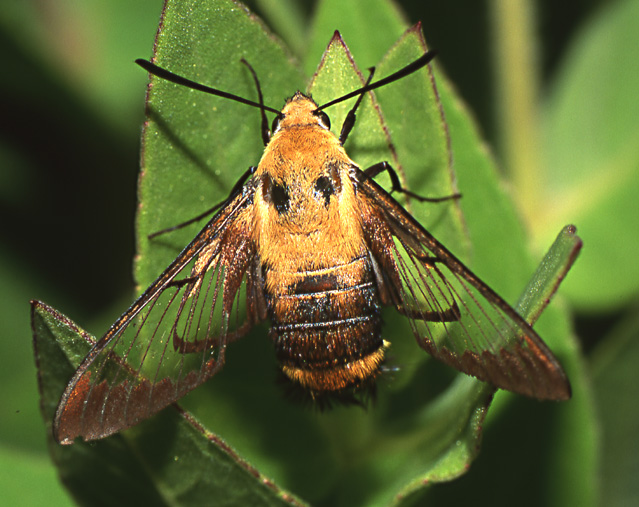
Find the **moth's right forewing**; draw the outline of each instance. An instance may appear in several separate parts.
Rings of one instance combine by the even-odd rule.
[[[391,290],[393,304],[409,321],[419,345],[436,358],[463,372],[502,388],[536,398],[562,400],[570,398],[570,385],[560,364],[535,331],[499,296],[465,266],[430,234],[383,189],[360,171],[355,177],[359,192],[363,230],[369,248]]]
[[[89,440],[101,438],[137,424],[180,398],[216,373],[223,364],[226,344],[246,333],[253,324],[265,317],[259,297],[259,282],[254,279],[258,264],[252,238],[252,208],[254,184],[249,181],[242,191],[221,208],[205,227],[160,276],[113,325],[84,359],[66,389],[59,404],[54,422],[54,436],[60,443],[72,443],[77,436]]]

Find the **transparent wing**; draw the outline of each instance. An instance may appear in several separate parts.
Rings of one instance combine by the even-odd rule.
[[[216,373],[223,364],[226,344],[244,334],[263,314],[259,285],[260,279],[250,234],[251,224],[250,206],[254,189],[248,184],[239,195],[226,204],[162,274],[111,327],[84,359],[66,389],[59,404],[54,422],[54,435],[60,443],[71,443],[80,435],[86,440],[101,438],[134,425],[172,403]]]
[[[463,372],[501,388],[536,398],[564,400],[570,398],[570,385],[560,364],[532,327],[517,314],[515,310],[467,268],[431,235],[385,191],[363,173],[358,172],[358,187],[362,198],[364,231],[373,256],[379,267],[379,284],[382,289],[382,298],[408,318],[419,345],[436,358]]]

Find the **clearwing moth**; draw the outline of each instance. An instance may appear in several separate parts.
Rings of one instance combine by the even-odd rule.
[[[162,79],[260,108],[265,149],[259,164],[247,170],[225,201],[211,210],[213,217],[167,268],[117,320],[83,360],[61,398],[54,420],[54,436],[60,443],[70,444],[78,437],[93,441],[134,425],[171,404],[218,372],[224,363],[227,345],[243,336],[256,323],[267,320],[283,378],[316,402],[332,398],[355,401],[374,388],[390,343],[384,340],[380,310],[389,305],[409,320],[419,346],[448,365],[500,388],[541,399],[564,400],[571,396],[570,385],[560,364],[538,335],[517,312],[446,249],[372,178],[387,171],[394,191],[420,198],[402,187],[392,167],[385,161],[363,170],[346,155],[343,145],[355,123],[355,113],[365,93],[408,75],[427,65],[435,54],[431,51],[393,74],[372,82],[373,68],[365,86],[320,106],[302,92],[296,92],[280,111],[264,105],[259,84],[251,67],[259,98],[259,103],[191,81],[140,59],[136,63]],[[330,130],[330,121],[324,109],[350,98],[356,99],[337,137]],[[266,112],[276,114],[269,131]]]

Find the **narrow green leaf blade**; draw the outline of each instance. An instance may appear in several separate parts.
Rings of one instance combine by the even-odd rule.
[[[576,228],[570,225],[564,227],[537,269],[517,304],[516,309],[529,323],[533,324],[537,320],[556,292],[560,284],[564,279],[580,252],[583,244],[581,238],[576,235]]]

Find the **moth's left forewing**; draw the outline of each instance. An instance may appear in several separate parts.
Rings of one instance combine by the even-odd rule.
[[[408,318],[419,345],[435,357],[461,371],[501,388],[536,398],[561,400],[570,398],[570,385],[560,364],[535,331],[501,298],[466,267],[431,235],[384,190],[361,171],[356,171],[355,176],[360,201],[363,231],[369,248],[381,274],[376,277],[385,285],[383,292],[390,296],[390,304]]]
[[[87,440],[101,438],[134,425],[172,403],[216,373],[223,364],[226,344],[241,336],[265,314],[258,296],[260,290],[256,272],[257,258],[252,242],[252,204],[253,186],[249,182],[241,194],[228,201],[171,264],[115,323],[97,343],[80,365],[62,397],[54,422],[54,435],[61,443],[71,443],[78,435]]]

